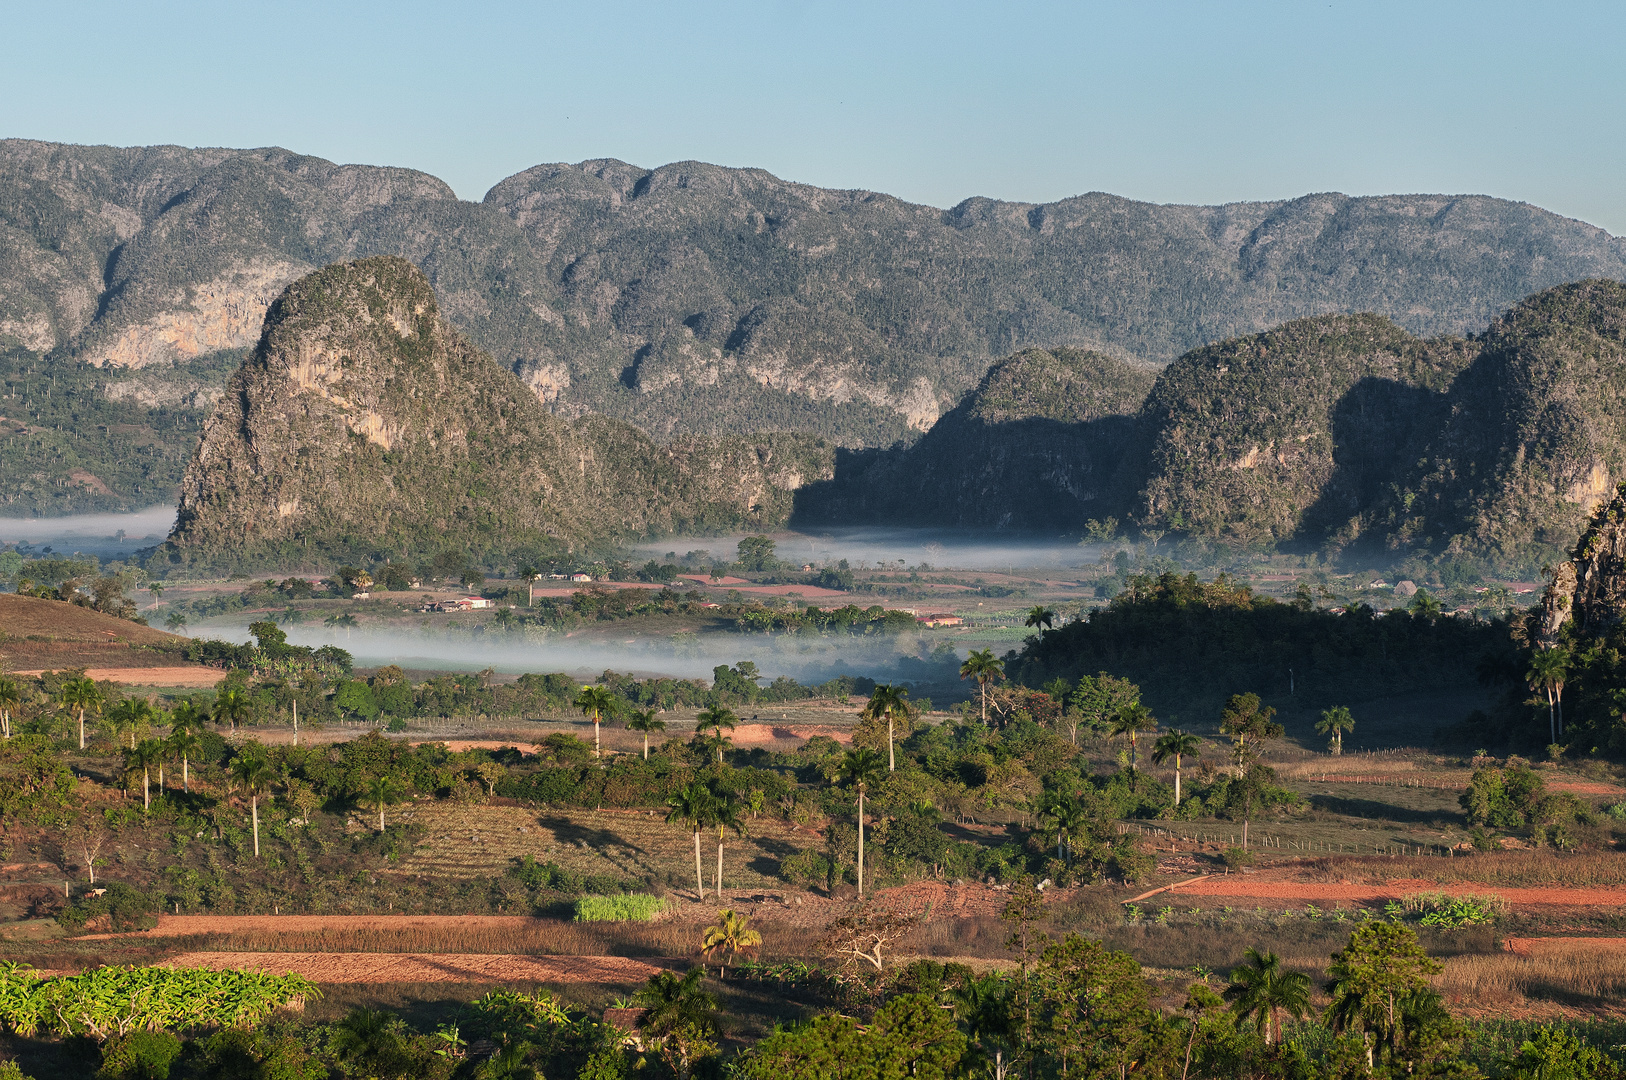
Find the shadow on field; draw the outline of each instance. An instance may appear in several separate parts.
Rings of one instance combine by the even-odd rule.
[[[1415,809],[1397,806],[1388,802],[1321,794],[1309,796],[1308,801],[1315,809],[1336,814],[1373,820],[1412,823],[1432,823],[1442,821],[1449,821],[1461,827],[1466,827],[1466,817],[1461,813],[1442,808]]]

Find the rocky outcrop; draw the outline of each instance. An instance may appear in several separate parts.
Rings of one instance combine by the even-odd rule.
[[[270,307],[256,352],[229,381],[185,477],[176,528],[156,557],[172,564],[298,566],[334,556],[419,557],[451,547],[491,558],[523,553],[541,557],[620,537],[689,528],[770,527],[784,520],[794,488],[829,473],[830,447],[810,439],[697,440],[662,448],[628,425],[596,416],[572,424],[549,413],[522,381],[469,344],[441,315],[428,279],[406,260],[384,257],[331,266],[293,283]]]
[[[1602,637],[1626,618],[1626,483],[1618,486],[1612,499],[1595,511],[1567,561],[1553,566],[1535,627],[1537,642],[1546,647],[1556,643],[1565,624],[1573,622],[1578,633],[1586,637]]]

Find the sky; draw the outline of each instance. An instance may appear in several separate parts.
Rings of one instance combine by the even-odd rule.
[[[612,156],[648,167],[688,159],[759,168],[806,184],[880,191],[944,208],[973,195],[1036,203],[1096,190],[1157,202],[1203,203],[1286,198],[1307,193],[1477,193],[1522,200],[1626,235],[1626,22],[1618,3],[1385,2],[1295,3],[797,3],[769,0],[734,3],[305,3],[0,3],[0,135],[79,143],[280,146],[338,161],[419,168],[444,179],[466,200],[532,164]]]

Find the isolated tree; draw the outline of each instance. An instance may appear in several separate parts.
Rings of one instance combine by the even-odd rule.
[[[969,678],[975,679],[979,686],[981,698],[981,721],[986,725],[988,721],[987,709],[989,684],[1004,677],[1003,663],[995,658],[991,649],[972,650],[960,667],[959,674],[962,680]]]
[[[1053,627],[1056,616],[1054,611],[1042,605],[1036,605],[1027,612],[1025,622],[1026,626],[1038,629],[1042,632]]]
[[[1175,765],[1175,785],[1174,805],[1177,810],[1181,801],[1182,760],[1184,756],[1200,757],[1201,739],[1194,734],[1185,732],[1179,729],[1172,729],[1159,737],[1153,747],[1153,763],[1161,764],[1172,758]]]
[[[875,687],[861,715],[863,719],[870,720],[887,719],[888,771],[895,771],[895,722],[900,716],[906,718],[910,715],[907,699],[908,689],[890,684],[880,684]]]
[[[187,624],[187,619],[183,613],[171,610],[165,618],[165,626],[171,633],[184,634]]]
[[[1125,739],[1130,751],[1130,764],[1131,786],[1135,785],[1138,768],[1138,738],[1143,733],[1156,731],[1158,722],[1149,709],[1138,702],[1123,707],[1113,721],[1110,731],[1112,737]]]
[[[681,824],[693,833],[698,899],[704,901],[704,891],[700,844],[701,833],[713,820],[713,793],[705,783],[695,780],[675,792],[668,802],[668,814],[665,820],[670,824]]]
[[[400,802],[402,797],[399,781],[390,773],[381,773],[370,778],[365,783],[360,802],[363,807],[377,810],[379,817],[379,833],[384,832],[386,827],[385,814],[386,807]]]
[[[1532,655],[1530,668],[1526,676],[1527,683],[1532,691],[1545,691],[1549,710],[1550,742],[1556,743],[1562,733],[1561,704],[1562,693],[1567,677],[1570,660],[1569,650],[1560,647],[1537,649]]]
[[[213,711],[214,718],[217,723],[223,720],[229,723],[232,732],[235,732],[239,724],[246,721],[252,713],[252,705],[246,689],[238,685],[229,685],[216,695]]]
[[[630,730],[641,732],[643,739],[643,757],[647,762],[649,754],[649,737],[651,732],[660,732],[665,730],[666,725],[665,721],[657,717],[657,711],[653,708],[642,710],[632,710],[627,721],[627,726]]]
[[[1398,1052],[1405,1041],[1409,1003],[1415,1006],[1419,997],[1437,994],[1429,981],[1443,966],[1425,953],[1411,928],[1384,921],[1373,921],[1354,930],[1345,948],[1334,954],[1328,969],[1331,980],[1327,988],[1332,998],[1326,1019],[1335,1032],[1358,1030],[1388,1045],[1390,1052]]]
[[[79,749],[85,749],[85,716],[87,712],[99,713],[104,703],[104,695],[94,681],[84,676],[63,681],[58,691],[58,699],[63,708],[75,714],[78,722]]]
[[[478,763],[474,769],[474,773],[486,786],[488,790],[488,796],[495,796],[495,784],[504,778],[508,774],[505,766],[498,762],[489,760]]]
[[[0,675],[0,735],[9,740],[12,736],[12,721],[15,713],[21,703],[21,691],[19,682],[10,676]]]
[[[163,743],[157,739],[145,739],[125,752],[125,767],[128,773],[140,772],[143,780],[143,795],[144,811],[150,811],[150,782],[152,770],[162,764],[164,749]]]
[[[1315,726],[1316,731],[1330,736],[1329,751],[1334,756],[1342,756],[1342,734],[1354,728],[1355,722],[1348,708],[1340,705],[1323,711]]]
[[[869,787],[881,781],[881,763],[879,753],[867,748],[859,748],[845,752],[839,766],[839,777],[842,783],[853,787],[858,794],[857,821],[858,834],[857,883],[859,898],[863,896],[865,826],[864,817],[865,798]]]
[[[764,571],[772,569],[776,563],[775,552],[775,542],[767,536],[746,536],[737,544],[737,558],[740,565],[746,571]]]
[[[739,718],[726,706],[718,705],[701,711],[696,718],[696,732],[703,736],[705,731],[710,730],[716,732],[711,740],[715,747],[719,765],[723,764],[723,751],[728,740],[721,734],[725,728],[731,732],[737,727]]]
[[[1246,965],[1233,971],[1223,997],[1230,1002],[1240,1022],[1254,1020],[1267,1046],[1280,1043],[1282,1034],[1279,1014],[1284,1013],[1296,1019],[1302,1018],[1310,1004],[1310,980],[1307,975],[1285,969],[1279,957],[1271,952],[1262,953],[1251,947],[1245,951]]]
[[[1431,621],[1441,615],[1443,611],[1442,604],[1425,590],[1419,589],[1407,607],[1412,616]]]
[[[574,701],[574,706],[585,716],[591,718],[594,728],[594,750],[595,758],[601,756],[600,736],[600,724],[603,719],[613,714],[616,707],[616,699],[606,687],[592,685],[584,685]]]
[[[726,958],[721,965],[722,974],[725,978],[728,962],[740,955],[754,952],[762,943],[762,935],[749,927],[749,917],[730,910],[719,911],[719,923],[705,929],[702,941],[702,953],[706,960],[717,954],[724,954]]]
[[[245,794],[250,800],[254,855],[259,856],[257,803],[260,796],[270,790],[276,776],[258,743],[249,743],[232,760],[229,767],[229,779],[232,788]]]
[[[1274,708],[1263,705],[1257,693],[1232,694],[1222,711],[1219,729],[1233,739],[1232,756],[1240,778],[1260,752],[1259,745],[1268,739],[1281,738],[1285,731],[1282,726],[1273,722]]]

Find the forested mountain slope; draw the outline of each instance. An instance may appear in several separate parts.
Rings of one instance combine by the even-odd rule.
[[[543,403],[572,417],[590,411],[632,421],[660,440],[683,434],[789,430],[821,434],[844,446],[883,446],[926,427],[976,385],[996,358],[1024,349],[1067,346],[1160,363],[1206,343],[1325,313],[1379,312],[1413,335],[1465,334],[1528,294],[1567,280],[1626,277],[1626,246],[1600,230],[1526,205],[1477,196],[1310,196],[1285,202],[1203,207],[1159,206],[1096,193],[1038,206],[973,198],[945,211],[863,191],[834,191],[782,181],[765,172],[685,162],[650,170],[611,160],[537,166],[497,184],[480,204],[460,201],[436,178],[410,170],[338,165],[282,150],[81,147],[10,139],[0,143],[0,340],[6,381],[27,391],[6,413],[29,431],[21,444],[0,443],[20,465],[0,475],[0,499],[16,511],[49,512],[138,504],[179,481],[173,442],[188,440],[229,371],[255,341],[266,304],[291,280],[333,261],[377,254],[403,255],[427,273],[449,322],[524,380]],[[131,429],[130,445],[150,448],[138,464],[96,433],[113,424]]]
[[[661,447],[627,424],[600,417],[571,422],[550,414],[515,376],[472,346],[441,317],[430,283],[418,269],[398,257],[377,257],[329,267],[295,282],[270,306],[259,347],[227,384],[186,475],[175,530],[156,558],[159,565],[313,568],[343,557],[422,558],[450,548],[486,559],[515,555],[540,558],[612,539],[678,530],[773,527],[789,513],[790,493],[804,482],[829,475],[832,447],[809,436],[686,438]]]

